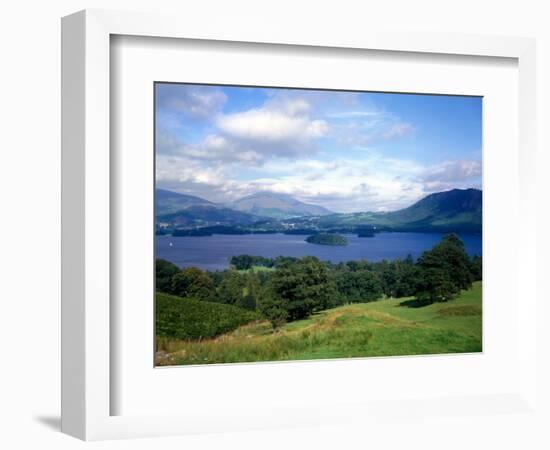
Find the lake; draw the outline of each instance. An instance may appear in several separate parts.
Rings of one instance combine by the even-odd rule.
[[[362,238],[349,234],[345,235],[349,242],[348,246],[330,246],[305,243],[305,236],[278,234],[221,235],[189,237],[156,236],[157,246],[157,257],[168,260],[182,268],[192,266],[211,271],[223,270],[229,267],[229,257],[246,254],[271,258],[282,256],[302,257],[307,255],[315,256],[321,260],[337,263],[352,260],[366,259],[373,262],[388,259],[404,258],[409,254],[416,258],[439,242],[443,234],[437,233],[381,232],[370,238]],[[465,234],[460,236],[469,255],[482,255],[482,240],[480,234]]]

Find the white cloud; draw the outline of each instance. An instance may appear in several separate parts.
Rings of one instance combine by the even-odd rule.
[[[407,134],[413,129],[411,124],[400,122],[387,113],[373,109],[361,109],[341,110],[343,98],[348,107],[354,107],[355,95],[338,96],[333,93],[317,92],[280,91],[271,97],[260,107],[232,113],[218,113],[212,116],[211,127],[201,141],[193,144],[178,142],[174,132],[159,127],[156,151],[183,155],[192,158],[223,162],[240,161],[248,165],[263,165],[266,161],[279,158],[290,158],[297,160],[309,157],[319,152],[319,141],[328,139],[350,147],[363,147],[378,139],[389,139]],[[170,97],[170,90],[164,92],[165,101],[170,100],[172,107],[185,109],[190,107],[190,114],[197,116],[203,115],[217,108],[226,100],[223,92],[215,90],[205,90],[198,87],[174,91],[181,95]],[[339,107],[339,111],[333,109],[335,104]],[[333,118],[332,123],[324,119]],[[327,106],[332,112],[326,113]],[[336,118],[347,119],[342,122]],[[312,115],[315,109],[317,116]]]
[[[473,160],[454,160],[452,161],[446,161],[439,164],[427,167],[419,176],[420,181],[424,184],[424,190],[427,192],[436,192],[456,188],[467,188],[472,187],[481,188],[482,166],[481,161]]]
[[[248,165],[260,165],[273,158],[299,158],[317,153],[316,140],[325,136],[331,131],[326,121],[309,117],[311,106],[304,98],[281,98],[275,97],[266,102],[263,107],[230,114],[218,114],[213,121],[214,129],[199,142],[193,144],[177,142],[175,135],[161,129],[157,137],[157,150],[159,154],[176,154],[190,158],[222,162],[240,161]]]
[[[265,104],[265,108],[269,110],[276,111],[280,111],[293,116],[297,115],[306,114],[311,111],[312,107],[311,102],[302,97],[298,96],[290,96],[277,96],[273,97]]]
[[[279,111],[273,111],[262,109],[258,109],[219,117],[216,122],[221,131],[228,135],[242,139],[269,143],[291,141],[295,140],[304,141],[322,137],[327,134],[329,128],[327,122],[320,120],[310,120],[307,116],[286,114]]]
[[[232,113],[222,113],[222,107],[226,100],[223,92],[210,89],[206,91],[186,89],[186,94],[170,101],[170,109],[194,118],[211,118],[200,125],[197,141],[184,142],[176,136],[187,136],[180,130],[161,128],[157,129],[157,186],[200,196],[215,202],[226,202],[262,190],[289,194],[303,201],[321,205],[338,212],[393,210],[408,206],[428,193],[458,187],[481,187],[481,162],[473,160],[448,161],[428,166],[403,158],[390,158],[374,151],[372,143],[404,137],[415,131],[414,125],[388,113],[366,109],[354,103],[354,96],[347,98],[347,110],[323,102],[335,102],[340,97],[330,94],[289,92],[273,95],[260,107]]]
[[[421,170],[414,162],[384,158],[374,155],[368,159],[354,160],[321,161],[313,159],[296,161],[290,164],[281,160],[267,162],[262,168],[262,172],[273,176],[256,180],[248,186],[249,189],[266,190],[281,193],[289,194],[303,201],[322,205],[337,212],[368,211],[390,209],[407,206],[422,196],[423,191],[421,182],[413,180],[413,176]]]
[[[214,163],[241,162],[250,165],[259,165],[264,159],[265,156],[255,151],[250,147],[220,135],[206,135],[203,140],[195,144],[183,144],[174,139],[167,138],[160,135],[157,139],[157,155],[162,156],[176,156],[183,157],[199,161],[207,161],[211,164]]]
[[[412,182],[409,178],[401,176],[410,168],[412,164],[378,158],[360,161],[354,160],[342,160],[327,162],[311,159],[300,160],[292,163],[276,160],[267,162],[260,170],[265,176],[259,176],[247,181],[240,179],[241,163],[237,162],[220,165],[214,165],[206,161],[182,156],[162,156],[157,157],[157,182],[158,186],[183,192],[193,193],[212,201],[225,202],[259,191],[268,191],[289,194],[303,201],[321,205],[338,212],[367,211],[390,209],[407,206],[422,196],[422,182]]]
[[[331,125],[333,129],[333,134],[340,143],[356,147],[370,146],[376,143],[405,137],[413,133],[415,129],[414,125],[403,121],[395,115],[379,111],[358,110],[346,112],[346,111],[330,114],[326,117],[332,117],[336,120]]]
[[[482,168],[481,161],[471,160],[455,160],[453,161],[448,161],[432,166],[428,167],[422,175],[422,179],[425,181],[460,181],[481,176],[482,172]]]
[[[288,98],[274,97],[260,108],[250,109],[246,111],[217,116],[216,124],[222,133],[235,138],[253,142],[257,145],[278,143],[288,145],[304,144],[327,135],[330,129],[328,123],[324,120],[310,118],[311,105],[305,98],[295,97]]]
[[[414,131],[414,127],[412,124],[404,122],[400,122],[392,125],[388,130],[383,133],[384,139],[391,139],[407,135]]]
[[[156,158],[156,179],[160,182],[168,181],[184,183],[189,182],[213,185],[218,185],[224,177],[222,167],[205,166],[191,159],[179,156],[169,156],[161,155]]]
[[[425,167],[409,160],[389,158],[374,154],[363,160],[340,159],[335,161],[323,161],[316,159],[305,159],[289,162],[281,159],[268,161],[262,166],[258,176],[248,180],[240,179],[240,172],[244,165],[237,161],[221,165],[213,165],[209,162],[183,157],[160,157],[157,161],[157,179],[162,187],[177,186],[179,191],[190,192],[213,201],[226,202],[259,191],[268,191],[288,194],[308,203],[318,204],[337,212],[377,211],[394,210],[408,206],[429,193],[459,187],[480,187],[476,175],[480,173],[470,161],[453,161],[434,166]]]
[[[342,119],[357,118],[363,118],[367,117],[369,118],[376,117],[380,117],[385,114],[379,111],[359,110],[355,110],[353,111],[345,111],[333,112],[326,114],[326,118]]]
[[[227,96],[220,90],[207,86],[172,85],[168,84],[164,84],[159,87],[157,91],[157,105],[161,108],[165,108],[174,113],[178,113],[193,118],[206,119],[219,112],[227,100]]]

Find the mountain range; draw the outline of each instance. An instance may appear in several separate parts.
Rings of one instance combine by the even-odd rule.
[[[209,206],[216,207],[214,203],[196,196],[188,195],[157,188],[155,191],[156,215],[164,215],[178,212],[193,206]]]
[[[346,229],[367,225],[383,230],[401,231],[480,232],[482,223],[482,191],[475,189],[455,189],[448,191],[430,194],[407,208],[389,212],[334,213],[320,206],[305,203],[285,194],[262,192],[242,198],[226,205],[214,203],[198,197],[157,189],[156,196],[157,226],[172,228],[186,228],[220,225],[252,227],[257,230],[284,230],[288,227],[323,230],[339,228]]]
[[[178,193],[162,189],[156,189],[156,211],[157,221],[175,226],[223,225],[250,224],[261,220],[278,219],[286,219],[297,217],[332,214],[332,212],[323,207],[302,202],[288,195],[268,192],[261,192],[244,197],[226,205],[211,202],[196,196]]]
[[[429,195],[407,208],[381,215],[386,220],[395,228],[403,227],[421,230],[427,228],[445,230],[449,228],[459,228],[474,231],[481,230],[482,222],[482,191],[475,189],[454,189],[449,191],[436,193]]]
[[[226,225],[249,225],[265,218],[243,212],[234,210],[198,197],[174,192],[161,189],[156,189],[156,217],[157,225],[172,227],[191,227],[217,225],[221,224]]]
[[[263,191],[242,198],[235,201],[228,205],[230,208],[241,211],[260,216],[278,219],[286,219],[294,217],[335,214],[324,207],[302,202],[288,195]]]
[[[320,218],[316,226],[321,228],[334,227],[345,227],[361,225],[369,225],[383,230],[404,231],[415,231],[424,232],[428,231],[449,232],[480,232],[482,227],[482,191],[475,189],[453,189],[453,190],[430,194],[412,205],[403,209],[390,212],[364,212],[344,214],[338,214],[324,218]]]

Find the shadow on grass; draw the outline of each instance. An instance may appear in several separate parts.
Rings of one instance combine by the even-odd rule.
[[[399,303],[398,306],[402,307],[417,308],[428,306],[434,303],[430,300],[428,299],[421,299],[413,298],[415,299],[406,300]]]

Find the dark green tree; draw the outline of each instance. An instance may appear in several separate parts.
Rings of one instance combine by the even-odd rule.
[[[346,266],[352,271],[366,270],[369,271],[373,269],[372,265],[366,260],[353,260],[351,261],[346,262],[348,263],[343,263],[340,265],[345,266]]]
[[[172,278],[171,289],[173,294],[183,297],[192,297],[201,300],[214,301],[216,296],[215,286],[212,280],[206,272],[194,267],[190,267],[177,272]]]
[[[271,322],[273,328],[277,328],[285,324],[288,318],[288,312],[282,299],[275,296],[272,289],[268,288],[262,296],[257,299],[257,304],[256,306],[259,313],[265,318]]]
[[[251,292],[247,292],[236,304],[236,306],[238,306],[242,308],[247,309],[252,311],[256,309],[257,305],[257,300],[255,295]]]
[[[212,280],[214,284],[215,288],[218,288],[222,282],[225,276],[227,271],[208,271],[207,273]]]
[[[332,297],[336,295],[335,287],[328,275],[327,266],[316,258],[308,256],[300,259],[295,262],[286,262],[280,265],[271,279],[271,283],[274,295],[281,301],[288,314],[288,319],[292,321],[308,317],[313,311],[325,309],[330,303]]]
[[[460,290],[446,271],[438,268],[429,268],[421,271],[421,276],[418,282],[418,286],[417,299],[426,304],[437,302],[444,302],[450,300],[460,292]]]
[[[474,281],[478,281],[482,280],[482,257],[478,255],[474,255],[471,260],[470,264],[470,268],[472,275]]]
[[[155,289],[158,291],[170,293],[172,292],[171,289],[172,277],[181,270],[177,266],[170,262],[162,259],[156,259],[155,269],[156,273],[155,282]]]
[[[263,295],[265,290],[262,286],[260,279],[254,272],[249,272],[251,273],[246,274],[246,284],[244,290],[244,294],[241,298],[236,304],[236,305],[249,310],[255,310],[257,306],[258,299]]]
[[[234,256],[230,258],[230,264],[234,266],[236,270],[247,270],[251,268],[253,264],[253,256],[245,254],[242,255]]]
[[[347,303],[369,302],[379,299],[383,294],[382,285],[379,274],[370,271],[362,270],[351,271],[349,270],[337,271],[335,278],[336,287],[342,302]]]
[[[275,263],[274,259],[267,258],[260,256],[252,256],[254,255],[242,254],[244,255],[232,256],[230,259],[230,263],[235,269],[240,270],[246,270],[250,269],[254,266],[272,267]]]
[[[417,290],[420,273],[421,269],[415,265],[412,258],[409,254],[405,260],[395,260],[393,263],[393,268],[395,271],[395,285],[391,288],[392,296],[397,298],[402,297],[410,296],[414,295]]]
[[[277,267],[279,267],[287,263],[290,263],[295,262],[299,259],[295,257],[281,256],[279,256],[275,258],[274,266]]]
[[[222,303],[237,305],[243,297],[246,280],[245,276],[234,270],[231,270],[226,272],[218,290],[218,301]]]
[[[397,283],[397,273],[395,265],[392,261],[383,260],[380,264],[378,268],[381,277],[384,294],[389,297],[396,297],[396,292],[395,288]]]
[[[418,265],[422,272],[416,294],[420,297],[429,299],[433,301],[445,301],[451,299],[463,289],[467,289],[471,287],[473,279],[470,267],[470,260],[464,248],[463,242],[454,234],[450,234],[444,236],[440,243],[433,247],[431,251],[424,252],[418,261]]]

